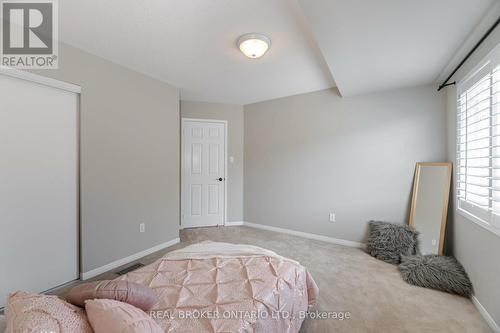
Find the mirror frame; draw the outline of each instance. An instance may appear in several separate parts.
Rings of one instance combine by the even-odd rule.
[[[443,201],[443,205],[441,217],[441,222],[438,252],[439,255],[443,255],[444,245],[444,240],[448,210],[450,191],[452,166],[452,162],[417,162],[416,165],[416,169],[413,184],[412,197],[408,225],[415,228],[413,221],[416,207],[416,196],[421,170],[423,166],[443,166],[447,167],[447,175],[446,179],[444,196]]]

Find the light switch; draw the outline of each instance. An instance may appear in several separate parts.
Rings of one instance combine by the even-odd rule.
[[[329,221],[331,222],[335,222],[336,220],[336,218],[335,213],[331,212],[329,215]]]
[[[232,163],[234,163],[234,157],[232,156],[229,157],[229,162]]]

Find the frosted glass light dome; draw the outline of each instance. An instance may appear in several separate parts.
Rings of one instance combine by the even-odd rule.
[[[238,39],[237,44],[242,53],[246,56],[250,58],[259,58],[263,56],[267,51],[270,47],[271,43],[270,39],[266,36],[261,34],[252,33],[243,35]]]

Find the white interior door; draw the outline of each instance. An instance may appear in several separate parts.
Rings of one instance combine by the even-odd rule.
[[[78,95],[75,93],[0,74],[0,262],[2,266],[0,270],[0,307],[4,306],[6,296],[13,291],[20,290],[35,292],[42,292],[78,278],[79,269],[78,250]]]
[[[226,123],[218,121],[202,121],[183,119],[182,124],[182,178],[181,213],[181,227],[192,227],[223,225],[225,217],[226,167]]]

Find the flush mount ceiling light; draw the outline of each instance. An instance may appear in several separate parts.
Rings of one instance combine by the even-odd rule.
[[[269,48],[271,44],[271,40],[266,36],[261,34],[255,33],[251,33],[240,36],[238,40],[237,44],[242,53],[246,56],[250,58],[259,58],[264,55]]]

